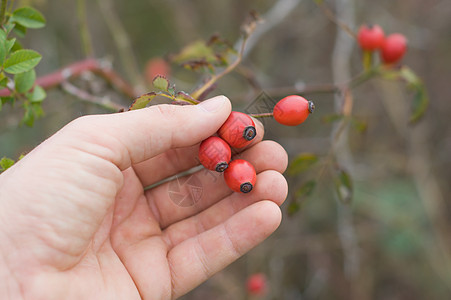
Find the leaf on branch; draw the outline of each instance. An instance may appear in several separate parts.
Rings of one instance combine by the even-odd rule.
[[[288,206],[287,211],[289,216],[292,216],[299,211],[301,207],[299,203],[295,201],[291,202]]]
[[[309,197],[313,192],[316,186],[316,182],[315,180],[311,180],[306,182],[295,192],[296,199],[297,198]]]
[[[206,69],[210,71],[212,73],[214,73],[214,66],[210,63],[205,60],[192,60],[194,61],[189,61],[182,63],[182,66],[187,69],[195,71],[201,69]]]
[[[13,50],[14,46],[19,43],[16,42],[16,38],[12,38],[12,39],[7,40],[5,43],[6,54],[8,55],[11,50]],[[16,50],[20,50],[22,48],[18,48],[19,49],[14,49]],[[15,47],[17,48],[17,46]],[[20,44],[19,45],[20,47]]]
[[[362,133],[366,131],[368,127],[368,125],[366,121],[359,119],[353,116],[352,116],[350,120],[352,121],[350,122],[354,129],[355,129],[360,133]]]
[[[406,81],[409,88],[414,88],[418,86],[418,85],[422,85],[422,82],[420,78],[409,68],[405,66],[404,65],[401,69],[399,75],[400,73],[401,78],[405,80]]]
[[[45,99],[47,95],[45,90],[40,86],[36,85],[33,90],[32,92],[27,95],[29,100],[33,103],[37,103],[41,102]]]
[[[17,74],[14,77],[15,86],[15,90],[19,93],[24,93],[30,90],[33,86],[36,78],[36,74],[34,69],[29,70],[29,71]]]
[[[17,9],[13,12],[10,20],[13,22],[17,23],[27,28],[41,28],[45,26],[46,21],[43,15],[38,11],[30,7],[23,7],[18,9]]]
[[[342,120],[344,117],[344,115],[340,114],[331,114],[322,117],[322,122],[328,124],[338,121]]]
[[[27,28],[26,27],[19,24],[16,24],[16,25],[13,30],[16,35],[21,38],[24,38],[26,34],[27,30]]]
[[[4,64],[4,68],[5,72],[12,74],[16,74],[28,71],[35,67],[40,61],[42,57],[39,53],[33,50],[19,50],[13,53],[9,57]]]
[[[288,174],[293,176],[298,174],[307,170],[312,166],[318,161],[318,156],[312,153],[302,153],[297,156],[289,165],[288,170]]]
[[[4,157],[0,159],[0,171],[4,171],[11,167],[13,164],[14,166],[15,161],[9,158],[5,157]]]
[[[412,104],[412,112],[410,118],[410,123],[414,123],[421,119],[422,115],[423,116],[427,109],[429,102],[429,98],[426,90],[424,86],[422,86],[417,88]]]
[[[191,43],[186,46],[177,54],[171,57],[171,60],[175,63],[180,63],[188,61],[194,61],[202,59],[206,61],[215,61],[215,54],[212,48],[203,41],[202,40],[198,40]]]
[[[7,77],[3,77],[0,81],[0,87],[2,88],[6,88],[8,83],[8,79]]]
[[[151,102],[153,98],[157,96],[157,93],[153,92],[152,92],[145,94],[135,99],[131,105],[128,110],[130,111],[144,108]]]
[[[352,179],[348,172],[340,168],[339,168],[334,176],[334,180],[335,188],[337,195],[340,201],[345,204],[349,204],[351,202],[353,194],[353,188]]]
[[[414,91],[414,98],[412,102],[412,112],[410,118],[410,123],[414,123],[421,119],[427,109],[429,102],[429,98],[425,87],[421,79],[416,75],[414,71],[407,67],[403,66],[400,71],[401,78],[405,80],[408,88]]]
[[[175,100],[177,101],[181,101],[188,102],[193,104],[197,104],[198,102],[197,100],[191,97],[188,93],[182,91],[178,91],[180,92],[177,92]]]
[[[153,82],[152,83],[155,88],[162,91],[166,91],[167,92],[169,88],[169,81],[165,77],[161,75],[157,75],[153,80]]]

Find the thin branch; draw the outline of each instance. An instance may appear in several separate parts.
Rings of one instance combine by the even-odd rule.
[[[318,6],[326,16],[327,17],[334,23],[356,40],[357,36],[355,32],[345,23],[339,20],[335,15],[332,10],[328,7],[322,2],[316,2]]]
[[[91,36],[89,31],[87,15],[86,10],[86,0],[77,0],[77,11],[78,19],[80,26],[80,34],[84,52],[86,57],[95,57],[93,48]]]
[[[258,43],[258,42],[265,34],[278,25],[284,21],[286,21],[286,17],[303,1],[301,0],[278,0],[263,16],[262,14],[261,18],[264,22],[257,27],[253,33],[248,39],[246,48],[242,54],[242,58],[245,58],[250,52]],[[242,41],[238,41],[235,45],[235,49],[239,49]]]
[[[70,79],[78,77],[84,72],[90,71],[98,75],[104,79],[115,88],[128,97],[132,99],[138,96],[134,88],[118,75],[104,60],[86,59],[72,64],[50,74],[37,78],[36,84],[47,90],[60,86],[64,82]],[[0,90],[0,96],[4,97],[12,95],[9,89],[5,88]]]
[[[92,95],[85,91],[68,82],[69,81],[65,81],[61,83],[62,89],[66,92],[76,97],[80,100],[86,102],[97,105],[115,112],[125,109],[125,107],[112,101],[107,97],[99,97]]]
[[[116,45],[118,50],[121,63],[126,73],[128,78],[132,81],[133,84],[138,85],[138,88],[141,89],[145,86],[136,61],[130,39],[124,27],[120,21],[120,18],[117,14],[114,8],[111,0],[98,0],[98,5]]]

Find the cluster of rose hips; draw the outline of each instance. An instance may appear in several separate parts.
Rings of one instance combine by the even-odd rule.
[[[218,131],[216,136],[212,136],[201,142],[199,149],[199,161],[206,169],[219,172],[223,172],[225,181],[231,190],[238,192],[247,193],[251,191],[256,183],[256,173],[255,169],[251,163],[242,159],[237,159],[231,160],[232,153],[231,148],[239,149],[245,147],[250,144],[257,134],[255,124],[251,116],[240,112],[232,111],[228,118]],[[278,123],[289,126],[295,126],[301,124],[307,119],[308,115],[314,111],[314,103],[300,96],[292,95],[284,98],[275,105],[273,112],[264,116],[273,116]]]
[[[360,46],[363,50],[371,53],[372,51],[379,50],[381,59],[384,64],[393,64],[401,60],[405,53],[407,49],[407,40],[405,36],[401,34],[397,33],[385,36],[384,32],[379,25],[371,25],[373,26],[362,25],[359,30],[357,37],[358,42]]]

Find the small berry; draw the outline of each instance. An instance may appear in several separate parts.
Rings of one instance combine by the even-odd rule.
[[[362,49],[368,51],[373,51],[377,49],[381,48],[384,42],[384,33],[382,29],[379,25],[368,26],[366,25],[362,25],[359,30],[357,38],[359,44]]]
[[[250,276],[247,280],[246,284],[248,293],[251,295],[264,295],[267,291],[267,280],[265,274],[261,273],[255,273]]]
[[[278,123],[289,126],[294,126],[298,125],[302,123],[306,120],[310,113],[313,113],[315,106],[313,102],[309,101],[302,97],[297,95],[292,95],[286,97],[282,99],[275,105],[273,113],[274,118]]]
[[[238,192],[247,193],[251,191],[255,185],[256,181],[256,173],[255,169],[252,164],[245,160],[241,159],[237,159],[230,162],[229,167],[225,170],[224,174],[224,178],[226,183],[232,191]]]
[[[200,145],[199,150],[199,159],[201,163],[205,168],[219,172],[223,172],[228,166],[228,164],[231,159],[231,150],[229,145],[225,141],[220,138],[215,136],[211,136],[203,141]]]
[[[156,76],[162,76],[166,78],[170,77],[170,66],[164,59],[157,57],[151,59],[146,63],[145,70],[145,77],[148,83],[151,84]]]
[[[255,124],[251,117],[248,115],[240,112],[232,111],[228,118],[218,131],[218,135],[228,143],[232,147],[241,148],[251,143],[251,141],[256,135],[256,131]]]
[[[383,45],[381,49],[381,55],[382,61],[386,64],[392,64],[398,62],[404,55],[407,49],[407,40],[404,35],[396,33],[388,36],[385,40]]]

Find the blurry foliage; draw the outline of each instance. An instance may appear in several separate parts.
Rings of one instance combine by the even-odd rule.
[[[353,90],[353,115],[335,114],[332,94],[314,94],[306,96],[316,104],[317,110],[302,127],[289,128],[267,121],[266,138],[276,140],[284,146],[293,162],[286,175],[291,192],[283,208],[293,216],[284,219],[280,229],[266,242],[182,299],[245,299],[243,283],[247,273],[266,272],[270,281],[270,293],[266,299],[330,299],[432,299],[449,299],[451,272],[442,261],[435,230],[420,197],[418,187],[412,178],[412,164],[416,157],[411,156],[410,141],[415,131],[427,130],[431,133],[424,142],[431,153],[431,171],[437,174],[439,187],[444,195],[451,194],[451,138],[449,80],[451,76],[451,17],[451,3],[445,0],[379,1],[356,1],[358,20],[362,23],[378,23],[406,34],[409,40],[409,51],[404,61],[409,68],[381,71],[381,77],[405,81],[413,95],[404,93],[403,87],[390,85],[383,81],[369,81]],[[222,37],[215,46],[222,55],[218,57],[207,48],[208,38],[219,32],[224,40],[235,41],[239,35],[239,25],[249,10],[266,11],[278,1],[172,1],[127,1],[113,0],[114,4],[133,47],[134,57],[142,72],[147,61],[154,57],[164,57],[173,61],[170,82],[189,94],[202,82],[198,73],[186,71],[204,63],[206,70],[224,66],[226,55]],[[338,29],[323,16],[313,1],[302,1],[283,22],[266,33],[248,55],[242,65],[252,72],[237,72],[219,81],[213,94],[226,94],[238,110],[250,104],[261,91],[254,84],[266,91],[273,91],[277,87],[299,87],[332,81],[330,69],[334,38]],[[0,154],[15,158],[31,149],[59,128],[79,115],[107,112],[101,108],[79,102],[74,97],[57,90],[50,91],[45,102],[45,91],[35,88],[31,93],[30,86],[36,77],[32,70],[39,59],[34,52],[22,52],[27,58],[22,61],[14,58],[6,65],[9,71],[21,66],[19,74],[4,75],[0,80],[0,85],[4,87],[7,81],[14,81],[17,90],[29,103],[24,111],[18,111],[11,97],[4,97],[0,103]],[[37,77],[83,58],[78,22],[73,13],[76,8],[75,1],[17,1],[18,7],[29,5],[42,11],[48,21],[47,28],[31,33],[26,29],[39,27],[39,16],[23,21],[30,14],[16,13],[14,30],[0,40],[8,47],[0,48],[0,61],[11,59],[11,54],[25,47],[43,54],[42,62],[36,67]],[[336,188],[353,193],[353,201],[347,204],[352,209],[361,259],[360,278],[348,279],[337,222],[337,203],[333,199]],[[355,164],[352,183],[347,172],[339,168],[334,176],[333,171],[317,176],[331,147],[330,132],[331,124],[344,121],[359,130],[350,133],[350,146]],[[124,66],[110,32],[100,16],[97,1],[87,1],[88,23],[95,53],[100,57],[111,56],[115,69],[123,73]],[[129,105],[133,100],[121,98],[100,80],[81,79],[76,83],[87,90]],[[355,47],[353,65],[355,74],[361,71],[361,53]],[[411,113],[390,118],[386,104],[399,112],[411,107]],[[13,161],[4,157],[0,162],[0,169],[6,169]],[[16,126],[22,118],[30,124],[34,121],[34,128]],[[41,114],[41,103],[47,117],[36,120]],[[301,158],[303,153],[315,153],[315,156]],[[408,126],[409,122],[421,119],[420,123]],[[144,98],[140,105],[146,106],[149,99]],[[327,4],[334,1],[315,1]],[[24,37],[20,44],[15,39]],[[275,98],[283,95],[272,93]]]

